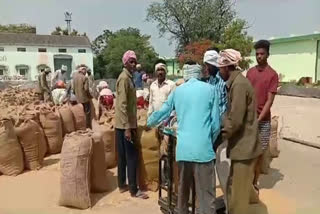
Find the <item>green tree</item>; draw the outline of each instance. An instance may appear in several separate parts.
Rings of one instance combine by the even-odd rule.
[[[99,74],[106,78],[112,77],[116,79],[122,70],[122,57],[124,53],[128,50],[132,50],[136,53],[138,58],[138,62],[142,64],[143,67],[146,72],[153,72],[153,65],[156,60],[158,55],[153,48],[150,43],[150,36],[141,34],[139,29],[133,28],[129,28],[125,29],[122,29],[114,33],[111,33],[106,41],[107,41],[105,48],[98,54],[96,60],[96,65],[100,66],[95,68],[95,70],[104,71],[107,72]],[[98,57],[102,54],[102,59]]]
[[[92,48],[94,53],[97,55],[101,54],[102,52],[107,46],[109,39],[112,35],[113,34],[112,31],[108,30],[104,30],[103,33],[104,34],[99,35],[92,43]]]
[[[68,30],[67,28],[63,29],[63,28],[59,26],[58,25],[52,33],[51,31],[51,35],[69,35]],[[86,36],[86,33],[81,34],[76,30],[74,28],[70,34],[70,36]]]
[[[0,25],[0,32],[11,33],[31,33],[35,34],[36,32],[36,27],[28,25],[29,24],[11,24],[7,25]]]
[[[234,3],[230,0],[162,0],[162,2],[155,2],[151,4],[147,10],[147,21],[156,22],[161,36],[165,36],[168,32],[171,36],[172,41],[174,40],[178,42],[177,51],[178,53],[187,45],[196,41],[208,39],[218,43],[220,42],[225,28],[235,17],[235,12],[233,8]]]
[[[228,25],[223,34],[221,42],[218,46],[221,49],[226,49],[231,48],[240,51],[244,59],[241,61],[240,66],[243,69],[248,69],[251,62],[251,60],[244,57],[250,56],[251,52],[253,48],[253,39],[250,35],[249,37],[247,31],[246,32],[247,25],[245,21],[240,19],[237,19]]]

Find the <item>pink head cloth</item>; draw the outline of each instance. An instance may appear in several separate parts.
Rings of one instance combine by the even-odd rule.
[[[134,59],[137,60],[137,58],[135,52],[131,50],[128,50],[123,56],[122,61],[125,66],[130,59]]]
[[[220,52],[220,58],[218,60],[218,66],[220,67],[224,67],[232,65],[238,66],[238,63],[242,60],[241,53],[233,49],[227,49]]]

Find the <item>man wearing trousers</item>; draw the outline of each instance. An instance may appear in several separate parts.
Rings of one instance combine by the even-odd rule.
[[[227,81],[228,95],[228,105],[227,114],[225,118],[222,133],[223,137],[228,140],[227,151],[227,155],[231,160],[231,168],[227,188],[228,208],[229,214],[247,214],[248,212],[250,197],[255,193],[253,189],[254,170],[257,159],[262,152],[262,148],[259,141],[258,130],[258,124],[254,90],[249,81],[239,72],[238,64],[242,58],[240,53],[237,51],[232,49],[228,49],[220,52],[220,57],[218,61],[220,69],[221,75]]]
[[[178,120],[176,159],[178,163],[179,176],[178,201],[179,214],[188,214],[188,203],[193,180],[195,180],[196,194],[200,204],[200,214],[216,214],[216,209],[215,205],[216,193],[215,172],[214,163],[215,155],[212,144],[216,139],[220,131],[220,123],[219,102],[217,92],[214,87],[199,80],[200,78],[201,66],[191,63],[184,66],[184,79],[186,82],[170,94],[167,101],[163,105],[159,111],[152,113],[148,120],[148,127],[155,126],[170,116],[171,112],[175,109]]]
[[[116,140],[118,151],[118,183],[119,191],[123,193],[129,190],[132,197],[136,197],[144,199],[149,197],[146,195],[137,188],[137,181],[136,176],[138,161],[138,152],[136,146],[136,140],[137,116],[136,95],[136,91],[133,79],[133,73],[135,70],[137,62],[137,58],[134,52],[129,50],[124,55],[122,60],[124,66],[123,70],[118,79],[116,85],[116,95],[115,118],[116,136]],[[129,186],[126,185],[126,178],[127,180],[126,172],[128,172],[128,178]]]

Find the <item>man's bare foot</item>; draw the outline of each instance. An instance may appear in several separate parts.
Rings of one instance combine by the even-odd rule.
[[[147,199],[150,197],[148,195],[139,190],[138,191],[136,194],[133,194],[130,196],[142,199]]]

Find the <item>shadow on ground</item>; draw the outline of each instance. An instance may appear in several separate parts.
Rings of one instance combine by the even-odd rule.
[[[269,170],[269,174],[267,175],[262,175],[259,180],[259,185],[260,189],[272,189],[276,184],[284,179],[284,175],[281,173],[279,169],[270,168]]]
[[[106,173],[107,173],[107,176],[108,188],[107,192],[101,193],[97,193],[91,194],[91,198],[92,206],[94,206],[101,200],[106,196],[112,192],[117,189],[117,176],[114,175],[114,173],[108,170]]]
[[[47,167],[58,163],[60,160],[61,159],[56,158],[58,159],[45,159],[43,162],[43,167]]]

